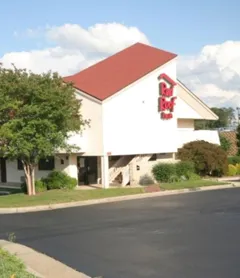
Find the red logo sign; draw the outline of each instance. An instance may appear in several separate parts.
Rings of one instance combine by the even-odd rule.
[[[172,80],[169,76],[163,73],[157,78],[164,80],[159,83],[159,92],[160,96],[158,102],[159,100],[159,110],[161,113],[161,118],[164,119],[171,119],[173,116],[172,111],[173,113],[176,97],[173,96],[174,90],[175,85],[176,87],[176,82]]]

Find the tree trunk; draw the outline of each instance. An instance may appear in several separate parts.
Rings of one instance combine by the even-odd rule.
[[[32,188],[31,184],[30,171],[29,165],[22,161],[24,169],[25,179],[27,187],[27,193],[28,195],[32,195]]]
[[[25,177],[27,188],[27,192],[29,196],[34,195],[36,194],[35,189],[35,169],[34,165],[29,164],[25,162],[23,162]]]
[[[35,184],[35,168],[32,164],[30,167],[30,173],[31,181],[32,195],[36,195]]]

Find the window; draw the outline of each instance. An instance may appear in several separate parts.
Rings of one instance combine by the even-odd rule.
[[[39,162],[38,169],[41,170],[53,170],[55,167],[55,161],[54,157],[50,157],[46,159],[40,159]]]
[[[17,161],[17,169],[20,170],[24,170],[22,161],[19,159]]]

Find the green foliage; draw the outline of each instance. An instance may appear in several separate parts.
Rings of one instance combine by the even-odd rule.
[[[193,172],[188,172],[186,176],[189,181],[196,181],[201,180],[201,177],[197,174]]]
[[[222,127],[227,127],[234,118],[235,120],[235,113],[233,108],[231,107],[226,107],[218,108],[214,107],[210,109],[219,117],[219,119],[215,121],[207,120],[196,120],[195,123],[195,128],[198,129],[214,129]]]
[[[3,278],[37,278],[35,275],[28,273],[26,267],[22,261],[17,256],[13,255],[6,251],[0,248],[0,277]]]
[[[48,190],[57,189],[73,189],[75,188],[77,184],[77,180],[76,179],[69,176],[65,173],[60,171],[52,171],[47,177],[43,179],[43,181],[46,185],[48,189]]]
[[[36,180],[35,183],[35,187],[36,193],[40,193],[45,191],[47,190],[47,186],[45,182],[41,179],[42,180]],[[27,193],[27,186],[26,182],[23,182],[21,185],[22,192]]]
[[[237,169],[237,175],[240,175],[240,163],[236,164],[235,166]]]
[[[236,164],[240,163],[240,156],[231,156],[227,158],[228,162],[228,164],[236,165]]]
[[[195,167],[196,173],[200,175],[204,175],[221,176],[227,172],[227,157],[226,153],[220,146],[204,141],[193,141],[195,142],[190,142],[186,144],[178,150],[178,155],[177,153],[178,158],[184,161],[192,161]]]
[[[11,69],[6,69],[0,66],[0,139],[0,153],[9,159],[21,159],[22,163],[30,167],[25,167],[25,174],[29,177],[34,177],[32,173],[39,160],[53,155],[59,148],[69,151],[75,147],[66,144],[66,140],[71,132],[79,132],[89,122],[82,118],[81,112],[81,101],[77,100],[75,96],[75,91],[72,85],[64,83],[62,78],[56,73],[51,72],[40,74],[36,74],[14,67]]]
[[[180,182],[181,181],[181,177],[180,177],[176,174],[172,175],[171,175],[168,181],[169,183]]]
[[[176,175],[176,168],[174,164],[168,163],[159,163],[155,165],[154,165],[152,169],[152,172],[154,177],[157,182],[170,182],[171,178],[172,177]]]
[[[192,162],[186,161],[181,161],[177,163],[159,163],[153,166],[152,172],[156,181],[161,182],[170,182],[170,183],[174,182],[178,182],[182,180],[187,180],[191,174],[193,174],[195,170],[194,165]]]
[[[232,143],[228,140],[230,139],[228,139],[224,136],[220,134],[220,141],[221,147],[224,151],[228,152],[230,150]]]
[[[237,175],[237,167],[235,165],[229,164],[228,167],[228,176],[233,176]]]
[[[189,173],[194,173],[195,171],[194,163],[190,161],[181,161],[175,164],[176,170],[176,175],[179,177],[183,176],[187,177]]]

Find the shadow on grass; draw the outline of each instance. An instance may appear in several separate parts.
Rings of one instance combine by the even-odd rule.
[[[9,194],[15,194],[22,193],[22,192],[21,188],[14,188],[4,187],[0,187],[0,195],[1,197],[1,192],[9,192]]]

